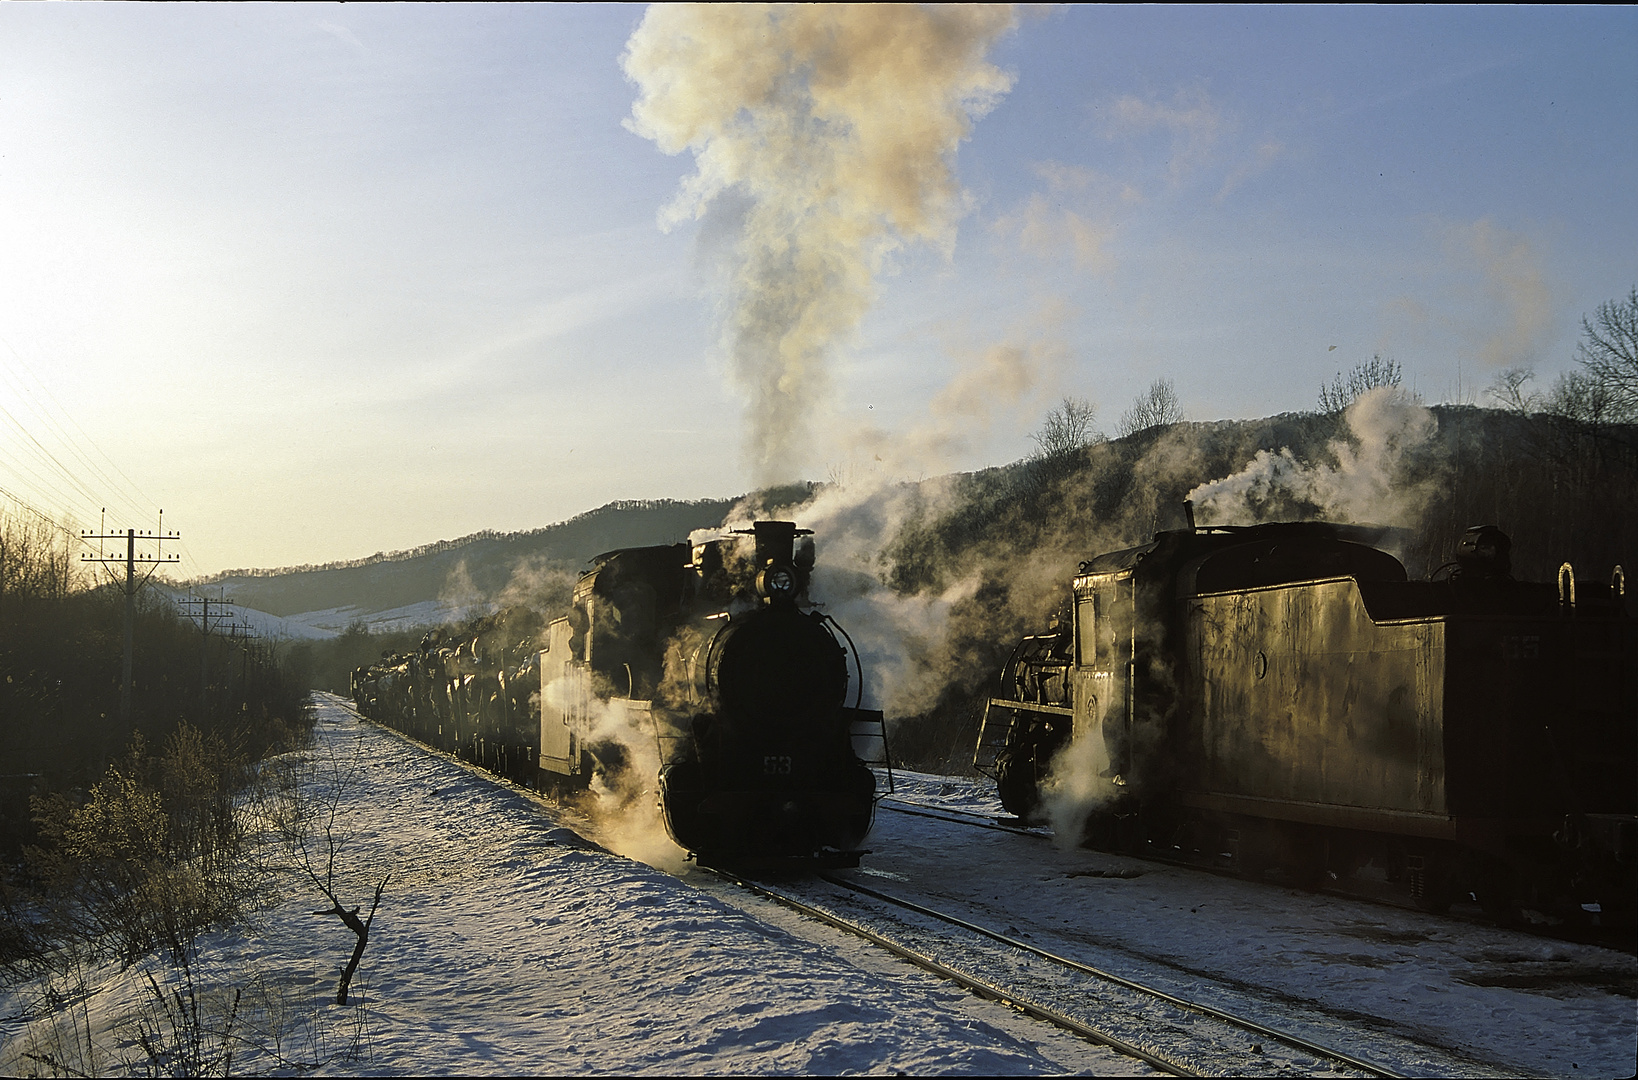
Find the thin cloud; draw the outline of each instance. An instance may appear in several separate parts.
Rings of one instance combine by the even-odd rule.
[[[1108,137],[1114,139],[1136,136],[1158,129],[1171,135],[1171,151],[1168,163],[1168,176],[1175,185],[1212,161],[1215,148],[1221,139],[1232,130],[1233,124],[1220,107],[1202,91],[1180,91],[1170,103],[1146,100],[1130,95],[1119,98],[1105,111]]]

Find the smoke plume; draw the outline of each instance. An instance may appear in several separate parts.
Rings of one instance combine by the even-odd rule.
[[[1380,387],[1363,393],[1343,414],[1352,438],[1333,440],[1327,449],[1337,462],[1301,463],[1288,448],[1258,451],[1249,465],[1237,474],[1197,487],[1189,494],[1200,524],[1247,524],[1286,519],[1319,517],[1334,521],[1403,524],[1411,522],[1431,494],[1432,478],[1413,479],[1407,472],[1410,457],[1429,443],[1438,425],[1433,413],[1400,388]]]
[[[976,119],[986,114],[1011,87],[1012,78],[984,59],[989,49],[1015,22],[1010,7],[654,5],[628,41],[622,68],[640,92],[626,127],[670,154],[692,151],[697,168],[661,215],[662,228],[705,216],[714,203],[741,208],[722,329],[734,377],[747,398],[749,460],[759,484],[790,480],[808,464],[807,421],[827,389],[826,361],[839,339],[856,328],[874,298],[874,281],[896,250],[920,242],[948,252],[968,201],[953,173],[954,154]]]

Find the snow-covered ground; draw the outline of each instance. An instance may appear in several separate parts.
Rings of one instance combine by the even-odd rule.
[[[356,606],[346,606],[294,614],[283,619],[284,623],[305,628],[316,635],[334,637],[355,622],[362,623],[373,635],[462,622],[471,618],[492,613],[496,605],[486,603],[470,604],[447,600],[429,600],[381,611],[367,611]]]
[[[534,799],[361,721],[336,698],[320,705],[315,757],[362,764],[349,789],[344,899],[368,907],[371,883],[391,875],[355,987],[363,991],[362,1057],[332,1059],[317,1071],[342,1075],[840,1073],[1148,1073],[1145,1067],[982,1000],[836,932],[756,917],[663,871],[583,844]],[[311,914],[326,905],[294,876],[284,876],[284,899],[248,931],[219,934],[207,943],[203,982],[281,992],[274,1010],[260,1010],[240,1025],[273,1026],[269,1013],[283,1009],[285,1057],[298,1063],[332,1053],[360,1029],[358,1012],[324,1005],[354,939],[335,918]],[[139,968],[123,972],[98,971],[84,1012],[99,1046],[88,1072],[117,1072],[123,1058],[146,1064],[123,1022],[149,1002]],[[25,990],[4,1001],[0,1074],[28,1073],[41,1067],[24,1054],[73,1043],[74,1008],[51,1023],[17,1019],[33,1002]],[[271,1056],[246,1044],[233,1065],[242,1072],[274,1068]],[[312,1038],[313,1014],[323,1038]]]
[[[314,758],[360,763],[349,789],[344,898],[367,907],[372,883],[391,875],[356,985],[364,1010],[325,1005],[353,938],[296,877],[283,876],[283,898],[250,928],[209,939],[205,981],[251,989],[244,1012],[262,1031],[233,1062],[238,1071],[273,1069],[266,1031],[278,1025],[288,1061],[310,1063],[355,1041],[363,1057],[332,1057],[318,1072],[384,1074],[531,1073],[1148,1073],[1147,1067],[955,988],[854,939],[695,872],[668,873],[578,841],[592,825],[359,720],[340,699],[322,699]],[[1630,1076],[1638,1039],[1638,962],[1629,956],[1332,897],[1320,897],[1051,844],[1050,839],[975,829],[883,808],[858,878],[1121,973],[1239,1008],[1265,1001],[1445,1047],[1483,1072],[1492,1064],[1521,1075]],[[36,1069],[24,1055],[80,1022],[97,1033],[96,1071],[114,1071],[136,1051],[119,1022],[147,1003],[139,970],[94,972],[94,993],[51,1023],[18,1018],[40,995],[16,992],[0,1005],[0,1073]],[[900,774],[900,794],[924,804],[996,811],[983,785],[958,779]],[[675,868],[649,837],[647,855]],[[604,842],[623,843],[620,829],[604,829]]]
[[[992,927],[1013,931],[1034,944],[1192,999],[1253,1016],[1263,1006],[1311,1017],[1310,1037],[1344,1047],[1351,1027],[1438,1047],[1482,1073],[1489,1067],[1526,1076],[1631,1076],[1638,1051],[1638,958],[1619,952],[1427,915],[1422,912],[1203,873],[1199,871],[1054,844],[1049,838],[978,829],[885,809],[869,845],[875,852],[859,870],[838,874]],[[899,792],[918,803],[1000,813],[989,792],[957,779],[900,774]]]

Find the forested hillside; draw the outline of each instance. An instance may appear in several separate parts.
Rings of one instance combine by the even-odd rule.
[[[361,613],[387,611],[449,596],[499,598],[512,586],[523,600],[556,583],[559,591],[595,555],[615,548],[677,542],[693,530],[721,524],[734,499],[685,502],[667,500],[614,502],[549,527],[517,533],[484,532],[403,552],[381,554],[362,560],[273,570],[231,571],[190,583],[196,587],[210,586],[242,605],[281,616],[339,608],[356,608]]]

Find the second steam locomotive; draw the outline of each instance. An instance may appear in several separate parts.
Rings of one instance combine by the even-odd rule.
[[[1610,582],[1578,580],[1567,564],[1555,584],[1513,580],[1508,537],[1490,525],[1468,530],[1454,562],[1426,581],[1411,581],[1399,561],[1377,547],[1387,529],[1309,522],[1177,530],[1082,563],[1073,581],[1071,608],[1049,632],[1020,642],[988,707],[976,763],[997,778],[1004,806],[1019,816],[1038,817],[1059,773],[1079,768],[1104,795],[1086,810],[1088,841],[1097,847],[1211,860],[1257,877],[1267,867],[1318,885],[1371,867],[1430,909],[1472,893],[1491,911],[1602,911],[1605,923],[1630,924],[1638,891],[1638,640],[1619,567]]]
[[[638,780],[658,793],[666,828],[678,844],[708,862],[796,859],[853,864],[874,816],[876,780],[871,764],[887,765],[882,713],[857,707],[863,672],[844,630],[807,599],[814,551],[809,534],[787,521],[758,521],[752,528],[701,543],[620,549],[601,555],[575,585],[571,608],[522,649],[478,637],[452,650],[428,647],[355,674],[355,698],[365,715],[535,785],[561,789],[587,786],[597,776],[633,767],[632,739],[651,740],[658,773]]]

